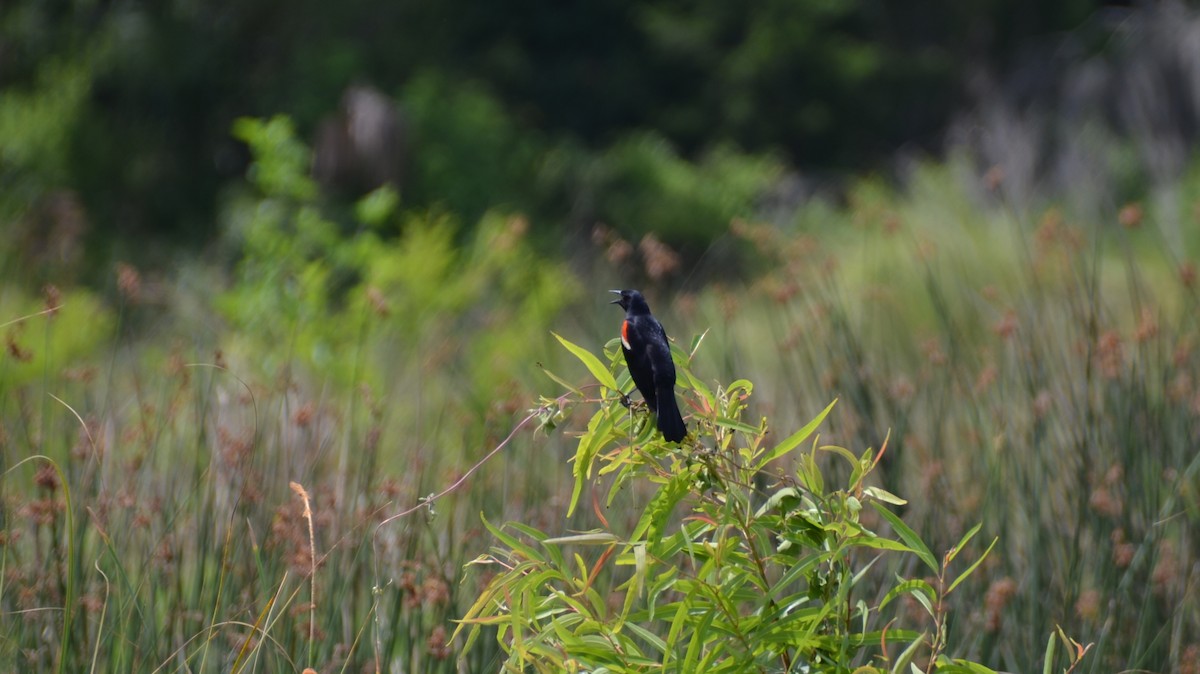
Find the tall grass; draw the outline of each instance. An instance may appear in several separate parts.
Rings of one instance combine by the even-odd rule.
[[[957,598],[961,630],[952,637],[967,653],[992,666],[1027,672],[1035,667],[1047,630],[1056,625],[1095,648],[1083,667],[1096,672],[1136,669],[1177,671],[1195,662],[1200,645],[1196,530],[1200,477],[1195,268],[1179,250],[1166,247],[1141,204],[1131,204],[1104,222],[1077,221],[1053,206],[1029,222],[1012,210],[984,208],[969,197],[968,173],[928,167],[902,196],[869,184],[851,195],[851,208],[817,230],[743,227],[740,234],[770,260],[756,282],[698,294],[676,305],[689,324],[711,325],[716,371],[762,382],[756,398],[773,417],[795,422],[833,396],[844,402],[832,416],[830,441],[849,446],[876,446],[889,428],[894,442],[883,476],[889,490],[923,495],[912,500],[906,519],[938,549],[951,545],[966,525],[978,520],[1002,542],[974,596]]]
[[[528,280],[552,267],[521,261],[527,253],[518,220],[496,218],[462,254],[432,225],[411,224],[409,236],[375,251],[386,258],[342,307],[329,304],[324,287],[304,290],[310,260],[286,253],[278,231],[259,231],[271,244],[270,256],[248,257],[234,287],[214,303],[210,273],[188,268],[175,279],[144,279],[130,267],[119,271],[116,311],[87,316],[95,306],[85,292],[51,290],[46,312],[14,289],[5,295],[7,351],[0,363],[0,546],[3,668],[60,671],[384,671],[457,671],[451,621],[474,600],[478,580],[463,576],[464,565],[483,549],[481,510],[500,518],[537,513],[549,523],[557,510],[552,496],[570,476],[523,470],[520,457],[539,462],[528,446],[512,448],[436,502],[428,501],[501,442],[537,394],[528,382],[537,372],[523,354],[549,350],[548,318],[571,285],[562,279],[547,293]],[[426,274],[399,277],[386,274],[409,256],[419,256]],[[475,672],[496,656],[484,647],[464,667]],[[431,308],[416,298],[437,287],[447,292]],[[517,312],[531,318],[527,325],[506,324]],[[405,518],[390,517],[425,502]],[[554,452],[553,439],[534,451]]]
[[[374,541],[380,553],[375,569],[371,564],[374,529],[390,505],[435,486],[420,469],[384,480],[367,471],[378,459],[378,444],[329,444],[339,425],[319,403],[298,402],[286,389],[296,385],[241,381],[226,367],[197,367],[177,355],[164,370],[132,357],[120,356],[108,384],[48,377],[35,400],[25,389],[5,396],[6,456],[42,451],[66,470],[60,480],[49,464],[13,467],[5,476],[5,609],[8,613],[3,660],[11,666],[49,671],[177,671],[282,670],[333,662],[366,662],[375,653],[364,633],[382,611],[395,633],[429,640],[435,621],[450,614],[457,585],[447,578],[465,553],[449,545],[438,551],[451,558],[412,554],[429,530],[419,522]],[[73,401],[86,419],[83,427],[45,392]],[[402,583],[392,592],[371,593],[384,572]],[[305,516],[310,504],[287,489],[290,480],[311,492],[311,520]],[[399,644],[385,641],[381,657],[391,659]],[[339,455],[355,453],[338,471]]]
[[[284,182],[234,200],[228,216],[245,256],[228,279],[189,265],[170,278],[146,280],[123,268],[111,311],[81,289],[48,290],[44,302],[6,286],[0,293],[0,598],[0,667],[46,671],[494,671],[502,656],[485,638],[460,666],[447,635],[489,578],[463,569],[490,546],[481,521],[519,520],[551,534],[590,526],[591,507],[569,519],[571,414],[555,420],[564,432],[507,436],[541,395],[558,388],[537,365],[571,376],[551,329],[592,350],[613,337],[620,313],[604,304],[613,269],[586,280],[532,252],[522,219],[489,215],[469,237],[438,213],[382,215],[402,233],[384,237],[368,223],[350,229],[326,219],[301,184]],[[704,381],[754,380],[751,412],[769,415],[777,428],[796,428],[837,397],[822,440],[856,448],[890,446],[879,472],[886,488],[912,498],[904,517],[936,551],[950,548],[976,521],[1001,543],[947,606],[955,616],[946,651],[1015,672],[1034,669],[1056,624],[1093,649],[1077,671],[1188,671],[1200,650],[1196,525],[1200,510],[1197,440],[1200,406],[1195,239],[1164,244],[1157,207],[1135,204],[1086,221],[1067,208],[1005,208],[960,165],[921,168],[903,193],[866,181],[843,206],[812,204],[781,225],[734,224],[734,235],[755,259],[753,279],[667,293],[647,287],[655,311],[680,343],[708,331],[692,371]],[[504,448],[452,491],[403,517],[384,521],[445,490],[502,443]],[[288,145],[286,132],[262,127],[243,130],[265,145]],[[618,502],[604,515],[612,521],[637,515]],[[1169,212],[1194,212],[1182,201]]]

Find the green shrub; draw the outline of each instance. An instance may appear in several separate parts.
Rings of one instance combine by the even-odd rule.
[[[437,205],[458,215],[466,222],[474,222],[489,209],[500,207],[523,210],[530,209],[537,157],[542,153],[542,144],[536,133],[521,127],[497,100],[479,85],[453,82],[448,78],[427,74],[414,79],[404,90],[402,100],[411,122],[411,174],[405,196],[415,203],[428,206]]]
[[[768,190],[782,171],[782,164],[769,156],[747,155],[728,145],[715,146],[695,164],[680,156],[664,138],[651,133],[632,136],[616,144],[599,158],[593,184],[598,218],[627,236],[636,237],[649,231],[673,245],[704,246],[727,231],[732,218],[753,216],[755,200]]]
[[[488,625],[494,627],[509,671],[672,672],[906,672],[913,671],[988,672],[986,667],[947,656],[948,621],[944,601],[985,560],[992,546],[968,563],[956,559],[981,527],[975,526],[939,559],[889,507],[905,501],[867,482],[884,449],[856,456],[846,449],[808,442],[833,405],[792,435],[775,443],[764,419],[754,423],[743,419],[753,387],[745,379],[712,390],[689,371],[693,353],[673,352],[692,415],[691,435],[679,446],[663,441],[643,412],[621,406],[619,391],[629,389],[628,374],[613,375],[620,353],[615,339],[607,345],[608,366],[586,351],[563,340],[600,382],[598,397],[579,396],[569,404],[597,405],[574,457],[575,488],[568,511],[578,508],[583,491],[607,489],[604,504],[646,493],[636,525],[627,532],[608,526],[595,495],[591,498],[604,527],[580,534],[554,537],[525,524],[487,525],[499,544],[474,564],[498,571],[459,626],[470,646]],[[818,458],[826,454],[844,459],[849,470],[844,489],[830,489]],[[883,571],[880,559],[894,555],[918,560],[918,577],[908,579]],[[564,414],[563,403],[544,400],[543,415],[553,424]],[[1053,666],[1053,649],[1046,655],[1046,667]]]
[[[236,199],[228,214],[230,238],[241,251],[233,286],[219,298],[218,307],[236,330],[232,350],[238,354],[268,354],[262,364],[270,371],[294,359],[343,383],[361,381],[378,387],[411,367],[444,366],[473,384],[452,393],[481,404],[548,348],[544,328],[576,292],[576,282],[563,265],[536,254],[527,237],[528,223],[522,216],[488,212],[464,238],[455,217],[440,210],[404,210],[397,194],[384,187],[364,197],[354,210],[359,221],[353,230],[338,224],[321,202],[307,173],[309,150],[295,137],[289,119],[278,117],[269,121],[241,119],[234,132],[249,144],[256,158],[249,174],[257,190]],[[368,337],[401,342],[416,359],[391,371],[359,367],[363,359],[339,357],[348,353],[367,354],[380,343]]]

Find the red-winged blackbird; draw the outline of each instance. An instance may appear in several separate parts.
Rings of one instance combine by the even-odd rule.
[[[674,389],[676,374],[666,333],[661,324],[651,313],[647,303],[639,291],[635,290],[611,290],[621,296],[612,302],[625,310],[626,316],[621,329],[621,339],[624,356],[632,378],[650,410],[657,415],[657,427],[668,442],[680,442],[688,431],[676,402]]]

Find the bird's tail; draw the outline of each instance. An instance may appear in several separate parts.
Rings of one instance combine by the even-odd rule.
[[[657,427],[668,442],[679,442],[686,436],[687,428],[677,405],[673,387],[661,387],[657,392],[658,405],[657,414]]]

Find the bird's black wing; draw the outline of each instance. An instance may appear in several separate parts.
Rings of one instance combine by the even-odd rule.
[[[652,327],[645,318],[635,317],[628,320],[628,336],[629,348],[623,348],[626,362],[635,385],[651,411],[657,411],[657,400],[653,362],[654,338]]]
[[[653,379],[656,389],[664,385],[674,386],[676,375],[668,339],[665,330],[657,320],[651,317],[647,329],[647,345],[646,349],[653,373]]]
[[[686,425],[681,416],[675,396],[676,373],[671,354],[670,346],[665,331],[660,324],[654,319],[655,337],[647,350],[652,364],[654,388],[658,404],[655,409],[657,416],[657,425],[666,440],[673,442],[680,442],[686,434]]]

